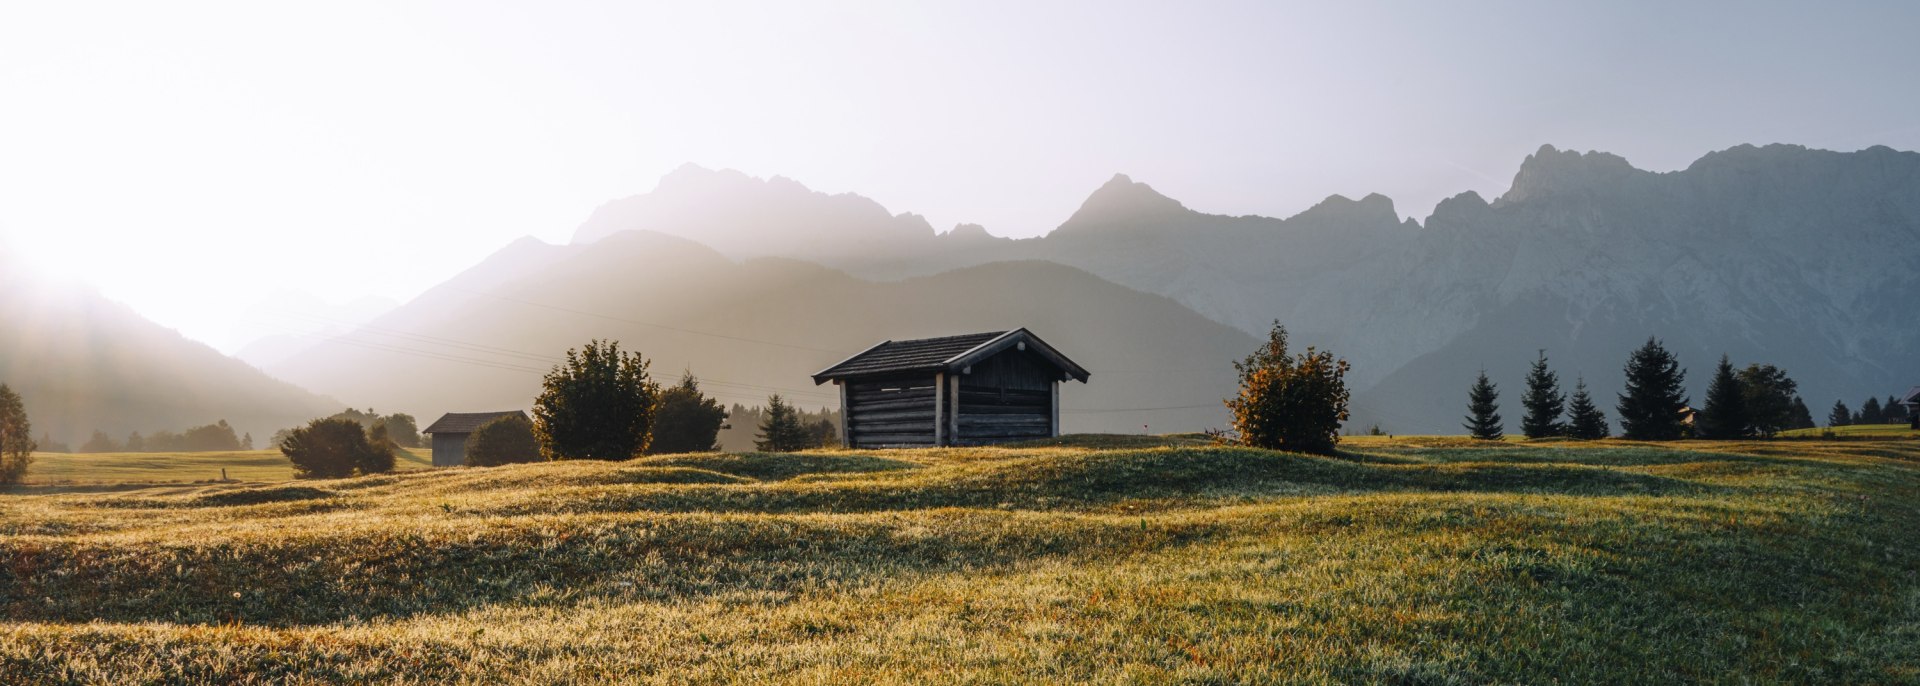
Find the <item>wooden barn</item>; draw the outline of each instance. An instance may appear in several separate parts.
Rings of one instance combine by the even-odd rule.
[[[1090,373],[1024,328],[1008,331],[880,343],[812,376],[817,385],[831,381],[840,388],[843,444],[857,448],[956,446],[981,445],[1059,435],[1059,384],[1069,380],[1088,381]]]
[[[466,465],[466,444],[470,434],[484,424],[501,417],[518,416],[524,419],[528,418],[525,411],[513,411],[470,413],[447,413],[420,433],[432,435],[432,463],[434,467],[461,466]]]

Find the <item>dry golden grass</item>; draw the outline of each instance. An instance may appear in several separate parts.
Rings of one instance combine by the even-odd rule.
[[[37,453],[24,481],[30,485],[77,484],[151,484],[181,482],[218,481],[224,469],[228,479],[239,481],[282,481],[293,479],[292,465],[279,450],[168,453]],[[405,471],[432,467],[430,449],[402,449],[396,461],[396,469]]]
[[[1920,442],[1486,444],[1432,438],[1358,441],[1334,459],[1210,446],[1195,438],[1075,437],[1038,448],[665,456],[626,463],[571,463],[428,471],[336,481],[165,485],[103,493],[23,489],[0,497],[0,683],[867,683],[1911,683],[1920,680]]]

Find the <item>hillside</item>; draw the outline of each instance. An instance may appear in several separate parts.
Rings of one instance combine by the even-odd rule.
[[[238,431],[249,432],[262,441],[278,429],[339,411],[341,404],[271,377],[251,366],[154,323],[91,290],[39,280],[24,270],[8,270],[0,263],[0,341],[0,380],[23,395],[36,436],[45,433],[76,446],[97,429],[122,439],[131,431],[181,430],[225,419]]]
[[[1223,399],[1234,391],[1232,363],[1254,349],[1253,337],[1202,317],[1166,298],[1127,289],[1068,266],[1036,261],[993,263],[894,282],[869,281],[811,263],[769,257],[738,262],[692,241],[650,232],[624,232],[587,245],[551,246],[528,240],[510,246],[475,268],[374,321],[347,338],[330,340],[270,368],[276,375],[360,405],[402,409],[425,418],[444,412],[527,407],[537,393],[540,377],[567,350],[595,337],[616,339],[653,360],[653,375],[668,382],[691,369],[723,403],[759,404],[776,391],[807,407],[838,406],[837,390],[812,384],[809,375],[881,341],[1027,327],[1092,371],[1093,383],[1063,387],[1063,426],[1074,431],[1193,431],[1225,425]]]
[[[1126,176],[1117,176],[1092,193],[1079,210],[1043,238],[1007,241],[970,226],[935,236],[856,196],[809,195],[791,181],[757,182],[735,173],[682,169],[676,177],[706,177],[699,195],[684,193],[685,178],[623,203],[669,205],[690,227],[725,220],[731,242],[763,237],[756,254],[801,256],[869,278],[898,278],[999,261],[1042,260],[1072,266],[1127,287],[1164,296],[1255,336],[1278,318],[1304,343],[1328,346],[1354,363],[1355,424],[1380,423],[1395,432],[1456,432],[1465,389],[1481,366],[1504,388],[1516,390],[1535,351],[1546,348],[1565,378],[1584,374],[1600,400],[1617,392],[1626,353],[1650,336],[1661,336],[1694,373],[1690,381],[1702,393],[1706,368],[1724,351],[1740,364],[1762,360],[1790,371],[1811,406],[1905,389],[1920,378],[1920,328],[1911,324],[1913,293],[1920,292],[1920,154],[1878,147],[1843,153],[1772,144],[1736,147],[1706,155],[1684,170],[1662,173],[1639,170],[1617,155],[1542,148],[1521,163],[1509,191],[1490,202],[1470,191],[1444,202],[1423,222],[1401,219],[1386,196],[1334,197],[1287,219],[1198,212]],[[788,251],[786,240],[835,221],[837,207],[865,206],[863,228],[828,231],[806,251]],[[581,230],[577,243],[613,234],[627,216],[607,210]],[[779,207],[777,214],[749,215],[738,207]]]
[[[1337,459],[1209,446],[1195,440],[1107,437],[1061,441],[1063,447],[661,456],[624,463],[553,463],[278,484],[169,486],[96,492],[13,487],[0,517],[0,558],[8,560],[0,680],[9,683],[287,682],[846,683],[1907,683],[1919,679],[1920,443],[1482,444],[1465,441],[1352,441]]]

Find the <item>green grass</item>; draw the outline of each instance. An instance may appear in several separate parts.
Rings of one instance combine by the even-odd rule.
[[[668,455],[624,463],[565,463],[415,472],[336,481],[160,485],[102,493],[20,488],[0,500],[0,683],[728,683],[1920,683],[1920,441],[1487,444],[1442,438],[1353,441],[1335,458],[1211,446],[1196,437],[1066,437],[1055,445],[997,449]]]
[[[293,479],[293,470],[287,458],[277,450],[168,453],[36,453],[25,479],[26,484],[152,484],[178,482],[218,481],[224,468],[228,479],[239,481],[283,481]],[[397,461],[397,470],[425,469],[431,466],[431,451],[423,449],[402,450]]]
[[[1878,438],[1911,438],[1920,439],[1920,431],[1914,431],[1908,423],[1892,424],[1854,425],[1841,427],[1801,429],[1782,432],[1781,436],[1801,438],[1818,438],[1829,434],[1843,438],[1867,437]]]

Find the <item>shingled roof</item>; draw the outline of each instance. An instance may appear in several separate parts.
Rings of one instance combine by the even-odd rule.
[[[523,419],[528,419],[525,411],[512,411],[469,413],[447,413],[420,433],[429,434],[464,434],[471,433],[486,423],[498,418],[517,415]]]
[[[1085,383],[1090,373],[1023,328],[1014,330],[899,341],[885,341],[813,375],[816,385],[835,379],[919,373],[957,372],[977,361],[1019,344],[1034,351],[1069,376]]]

